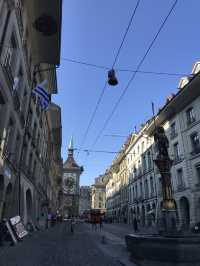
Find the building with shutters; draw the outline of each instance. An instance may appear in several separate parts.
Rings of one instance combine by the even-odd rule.
[[[0,15],[1,19],[0,30],[0,219],[13,217],[20,214],[25,224],[30,223],[43,227],[45,227],[48,212],[55,212],[58,207],[58,194],[60,187],[62,170],[61,147],[61,139],[62,135],[61,126],[61,110],[58,105],[51,103],[45,112],[38,103],[37,99],[31,96],[31,90],[38,84],[47,79],[46,91],[51,94],[57,93],[56,65],[59,65],[60,57],[61,13],[61,1],[56,1],[55,5],[49,5],[49,1],[29,0],[31,1],[15,0],[0,0]],[[42,15],[44,10],[48,13],[52,24],[52,31],[47,33],[42,26],[37,23],[39,19],[43,24],[48,23]]]
[[[161,177],[154,163],[155,154],[154,139],[155,125],[161,125],[165,130],[166,135],[169,141],[169,154],[173,162],[171,173],[173,193],[177,208],[177,217],[179,229],[188,230],[196,224],[200,222],[200,141],[200,93],[199,89],[200,85],[200,62],[196,62],[193,67],[191,75],[180,79],[178,92],[167,97],[165,105],[159,110],[155,117],[148,120],[137,133],[132,134],[132,138],[125,150],[119,152],[118,158],[122,156],[127,169],[128,181],[125,186],[119,177],[121,161],[115,159],[110,168],[112,173],[106,187],[106,203],[108,216],[114,221],[119,217],[122,198],[121,192],[123,187],[127,190],[127,219],[130,224],[135,216],[138,219],[140,226],[147,227],[155,225],[159,218],[159,213],[162,208],[162,196]]]
[[[91,187],[89,186],[81,186],[80,189],[79,206],[79,214],[80,216],[84,214],[85,211],[87,211],[91,209]]]

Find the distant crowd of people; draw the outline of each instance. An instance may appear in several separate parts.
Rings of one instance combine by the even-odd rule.
[[[101,216],[95,216],[91,218],[92,231],[93,230],[95,230],[96,231],[99,226],[100,231],[103,227],[103,220]]]

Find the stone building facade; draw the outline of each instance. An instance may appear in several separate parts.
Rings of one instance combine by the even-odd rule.
[[[107,175],[100,175],[99,177],[95,178],[95,185],[94,183],[91,187],[91,208],[94,209],[99,209],[103,212],[105,211],[106,205],[106,191]]]
[[[40,29],[34,28],[32,22],[41,16],[41,12],[47,3],[46,0],[40,5],[41,9],[35,9],[38,5],[37,1],[0,0],[0,15],[1,19],[0,30],[0,219],[7,218],[20,214],[25,224],[29,222],[40,226],[45,226],[48,211],[55,211],[56,208],[59,188],[59,181],[61,177],[61,171],[60,167],[61,163],[61,112],[60,107],[52,103],[49,107],[47,111],[43,111],[39,105],[36,98],[32,98],[31,90],[38,84],[47,79],[46,89],[50,94],[57,93],[57,85],[55,65],[59,64],[60,56],[60,47],[57,51],[57,56],[48,52],[52,49],[56,50],[55,42],[60,43],[61,24],[57,24],[57,32],[51,40],[45,38],[41,39]],[[59,21],[61,18],[61,9],[60,2],[55,10],[60,10]],[[48,11],[52,17],[55,15],[53,10],[49,7]],[[43,46],[48,43],[44,53]],[[47,57],[45,53],[49,53]]]
[[[166,101],[166,104],[161,108],[156,116],[145,123],[137,134],[133,134],[123,159],[127,167],[128,181],[127,188],[128,194],[127,209],[128,207],[127,218],[128,222],[132,223],[134,217],[136,216],[141,226],[152,226],[158,221],[161,208],[162,197],[161,184],[161,177],[158,170],[154,164],[155,154],[154,140],[153,135],[155,131],[155,125],[159,125],[163,126],[169,141],[169,154],[173,162],[171,172],[173,192],[177,208],[178,228],[188,229],[196,223],[200,222],[200,188],[199,184],[200,170],[200,113],[199,109],[200,103],[200,93],[199,89],[200,83],[200,78],[199,74],[200,68],[200,64],[198,61],[193,67],[191,76],[182,78],[179,83],[179,89],[177,93],[169,96]],[[108,214],[114,219],[116,214],[115,199],[117,195],[122,187],[122,182],[118,183],[114,172],[110,178],[106,187],[107,202]]]
[[[81,186],[80,189],[79,206],[79,214],[80,216],[83,215],[84,212],[90,210],[91,208],[91,187],[89,186]]]

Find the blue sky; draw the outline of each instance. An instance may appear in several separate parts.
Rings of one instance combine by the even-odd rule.
[[[136,4],[136,0],[100,0],[63,0],[63,17],[62,32],[61,65],[57,72],[59,93],[52,99],[62,107],[62,133],[63,137],[62,156],[64,161],[67,156],[67,148],[71,135],[74,135],[74,148],[80,148],[83,137],[98,99],[104,86],[107,75],[107,70],[72,63],[62,59],[67,58],[111,67],[126,28]],[[83,149],[118,151],[125,139],[104,136],[110,134],[127,135],[151,116],[151,100],[155,103],[156,110],[165,103],[165,98],[171,93],[177,92],[177,88],[180,77],[176,76],[163,76],[138,73],[128,89],[116,111],[95,146],[92,145],[124,89],[132,73],[127,72],[116,72],[120,85],[113,87],[107,85],[106,90],[84,144]],[[184,1],[179,1],[142,66],[140,70],[189,74],[195,61],[199,61],[199,38],[198,33],[200,2],[196,0]],[[175,1],[169,0],[141,0],[116,64],[114,68],[135,69],[164,19]],[[103,173],[111,163],[115,155],[104,153],[93,153],[80,152],[78,158],[75,150],[75,157],[80,165],[84,166],[85,170],[81,177],[81,185],[89,185],[94,182],[94,178]]]

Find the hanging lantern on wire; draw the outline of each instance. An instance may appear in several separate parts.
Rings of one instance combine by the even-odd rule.
[[[118,81],[115,75],[115,71],[116,70],[112,69],[108,71],[108,84],[112,86],[116,86],[118,83]]]

